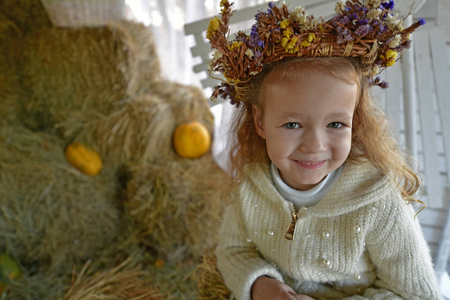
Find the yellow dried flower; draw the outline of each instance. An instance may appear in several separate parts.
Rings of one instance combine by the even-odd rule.
[[[310,46],[310,42],[309,42],[306,40],[304,40],[301,45],[302,48],[306,48]]]
[[[293,53],[294,53],[296,52],[289,52],[292,51],[296,48],[296,44],[298,40],[298,39],[299,38],[295,37],[291,39],[288,44],[284,47],[286,52]],[[299,50],[295,51],[297,52]],[[297,48],[298,50],[298,47]]]
[[[286,49],[286,52],[292,54],[297,53],[299,51],[299,47],[296,47],[290,50]]]
[[[316,38],[314,33],[309,33],[307,37],[307,41],[310,43],[317,40],[316,39]]]
[[[221,21],[217,16],[210,20],[209,25],[207,29],[206,37],[207,39],[211,39],[212,37],[217,31],[221,22]]]
[[[287,19],[283,19],[280,23],[280,28],[285,29],[288,25],[289,27],[290,21]]]
[[[391,49],[390,49],[386,51],[385,55],[386,59],[393,59],[397,58],[397,52]]]
[[[231,51],[237,48],[240,48],[242,44],[242,43],[243,42],[239,41],[240,42],[236,41],[234,42],[230,45],[228,45],[228,49]]]
[[[286,38],[290,38],[290,35],[291,37],[293,33],[291,29],[289,28],[285,29],[283,32],[283,36],[288,37]]]
[[[396,62],[395,59],[390,59],[386,64],[387,67],[393,66],[395,63]]]

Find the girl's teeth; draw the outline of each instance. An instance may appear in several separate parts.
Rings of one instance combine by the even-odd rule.
[[[314,163],[306,162],[301,162],[302,164],[309,165],[316,165],[321,163],[319,162]]]

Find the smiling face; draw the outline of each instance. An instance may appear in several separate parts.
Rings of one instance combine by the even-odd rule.
[[[348,157],[351,147],[353,114],[359,93],[357,84],[344,82],[322,68],[305,67],[301,71],[305,76],[290,77],[282,79],[275,74],[269,74],[260,95],[263,100],[263,110],[254,106],[253,111],[255,125],[257,133],[266,141],[267,153],[271,160],[279,170],[280,175],[284,182],[291,187],[298,190],[306,190],[315,186],[331,172],[341,166]]]

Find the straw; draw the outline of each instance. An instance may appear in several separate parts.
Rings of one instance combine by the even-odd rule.
[[[67,111],[75,109],[80,110],[92,109],[100,112],[107,113],[111,112],[115,103],[124,99],[125,95],[123,78],[121,73],[117,68],[117,54],[110,49],[121,49],[113,38],[111,31],[106,28],[86,28],[78,30],[68,30],[53,28],[46,28],[26,35],[23,41],[23,79],[24,85],[30,92],[30,97],[26,103],[22,103],[24,110],[22,117],[30,128],[37,129],[44,129],[50,127],[55,123],[66,119]]]
[[[114,237],[120,224],[119,206],[116,200],[117,184],[106,169],[100,175],[93,177],[83,174],[66,162],[63,153],[64,143],[56,136],[43,133],[34,133],[22,127],[4,126],[0,128],[0,198],[2,202],[0,209],[0,248],[6,249],[10,253],[15,253],[24,265],[39,265],[39,268],[50,268],[56,272],[63,271],[65,267],[86,259],[110,243]]]
[[[160,300],[164,299],[155,288],[150,286],[150,277],[148,273],[141,270],[123,270],[132,259],[127,259],[116,267],[95,273],[90,272],[89,268],[90,262],[88,261],[79,272],[74,274],[73,282],[70,289],[62,299],[65,300],[90,300],[98,299],[121,300]]]
[[[131,175],[127,187],[127,199],[124,205],[126,213],[133,223],[136,231],[143,244],[154,250],[162,257],[170,261],[177,262],[189,257],[198,258],[207,249],[212,249],[217,243],[217,232],[223,208],[225,204],[221,198],[221,187],[225,185],[230,178],[217,166],[209,154],[198,160],[159,161],[151,165],[138,165],[130,166]]]
[[[206,254],[202,257],[202,261],[199,265],[196,271],[196,276],[198,283],[198,300],[226,300],[230,299],[231,292],[227,288],[221,275],[216,266],[216,256],[212,253],[204,253]]]

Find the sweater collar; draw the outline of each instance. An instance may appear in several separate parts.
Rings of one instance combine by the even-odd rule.
[[[339,215],[353,211],[361,207],[375,202],[387,196],[391,189],[390,180],[372,165],[368,162],[358,163],[345,163],[344,168],[339,178],[331,189],[318,204],[313,206],[308,209],[309,214],[315,215],[321,217],[329,217]],[[283,202],[287,205],[287,201],[283,199],[275,187],[271,177],[269,163],[263,163],[249,165],[245,170],[248,180],[244,185],[248,183],[250,189],[260,191],[257,195],[267,201]]]

